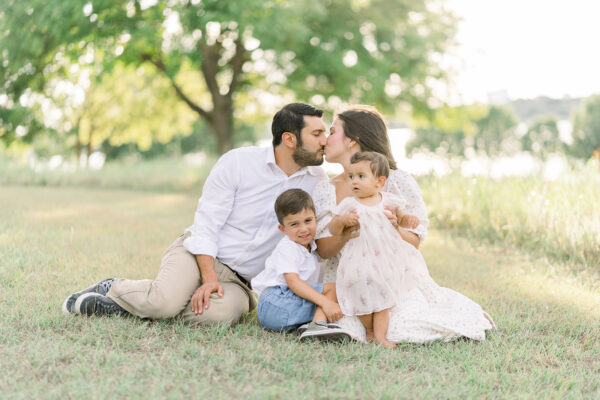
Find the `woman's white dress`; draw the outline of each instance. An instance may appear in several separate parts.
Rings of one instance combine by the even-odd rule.
[[[340,255],[321,261],[321,273],[324,282],[335,282],[341,308],[346,316],[336,323],[349,331],[353,339],[365,341],[365,329],[356,315],[363,314],[391,307],[387,339],[392,342],[405,342],[422,343],[437,340],[451,340],[462,336],[477,340],[485,340],[485,331],[493,328],[492,319],[475,302],[455,291],[438,286],[430,276],[420,252],[402,239],[395,251],[399,263],[390,271],[380,265],[387,271],[381,275],[394,284],[377,286],[375,300],[370,302],[370,295],[356,298],[358,291],[347,287],[349,282],[360,284],[351,276],[339,276],[346,268],[338,271]],[[405,211],[418,217],[423,223],[414,230],[421,238],[425,237],[427,220],[420,190],[412,177],[403,171],[393,170],[388,181],[387,190],[407,201]],[[336,206],[335,187],[326,180],[317,184],[312,195],[317,212],[317,239],[331,235],[327,227],[334,215],[346,210],[347,204],[353,201],[360,206],[353,198],[346,199]],[[342,258],[366,257],[373,268],[373,258],[381,262],[380,256],[385,253],[382,246],[390,246],[387,240],[372,232],[372,228],[379,229],[376,224],[369,228],[370,217],[364,219],[359,237],[348,242],[342,252]],[[372,268],[350,261],[352,274],[360,274],[361,285],[367,285],[369,277],[367,271],[373,272]],[[374,254],[363,253],[364,246],[351,242],[361,239],[379,237],[380,243],[370,241]],[[381,220],[381,229],[388,230],[384,222],[395,230],[384,215],[379,213],[386,221]],[[359,208],[359,215],[367,211],[368,205]],[[374,207],[373,211],[381,212]]]

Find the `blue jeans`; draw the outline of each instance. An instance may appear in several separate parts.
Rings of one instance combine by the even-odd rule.
[[[264,328],[276,331],[290,331],[305,323],[312,321],[316,310],[316,304],[302,298],[289,289],[288,285],[281,285],[268,288],[262,292],[258,302],[257,315],[260,325]],[[319,293],[323,293],[323,284],[311,284],[310,286]]]

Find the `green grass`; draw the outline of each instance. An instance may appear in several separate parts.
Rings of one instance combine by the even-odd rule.
[[[137,192],[121,190],[0,186],[0,398],[217,398],[418,398],[598,398],[600,394],[600,305],[599,276],[591,270],[577,269],[524,254],[510,246],[475,245],[468,240],[433,229],[423,249],[432,276],[441,285],[453,288],[479,302],[494,318],[499,328],[483,342],[464,340],[423,345],[404,344],[394,351],[356,343],[343,344],[299,343],[295,336],[263,332],[251,314],[235,327],[189,327],[176,320],[157,322],[126,318],[87,318],[61,315],[61,302],[71,292],[106,277],[153,278],[163,251],[191,222],[198,194]]]
[[[106,163],[102,169],[96,170],[63,166],[55,170],[41,169],[37,171],[24,164],[5,159],[0,156],[0,185],[52,186],[57,187],[85,187],[123,189],[166,192],[183,191],[201,187],[204,181],[216,159],[210,155],[202,165],[189,165],[182,159],[170,158],[150,160],[131,160]]]
[[[600,169],[588,168],[555,181],[544,181],[536,177],[516,177],[497,180],[485,178],[465,178],[460,176],[434,177],[425,178],[420,181],[432,226],[447,229],[477,241],[483,240],[493,244],[510,243],[530,252],[572,265],[595,268],[600,272]]]

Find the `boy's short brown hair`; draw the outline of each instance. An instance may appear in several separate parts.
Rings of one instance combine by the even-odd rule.
[[[350,160],[350,164],[355,164],[362,161],[366,161],[370,162],[370,168],[372,172],[375,177],[379,177],[383,176],[387,178],[389,175],[390,167],[387,158],[383,155],[379,153],[375,152],[358,152],[353,155]]]
[[[308,193],[301,189],[288,189],[280,194],[277,198],[274,206],[278,221],[283,226],[283,220],[287,215],[296,214],[306,209],[312,210],[316,214],[315,206],[311,197]]]

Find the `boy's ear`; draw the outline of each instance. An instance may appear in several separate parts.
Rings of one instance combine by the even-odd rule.
[[[285,234],[284,228],[283,225],[279,224],[278,223],[278,228],[281,232]]]
[[[296,135],[290,132],[284,132],[282,135],[282,142],[286,147],[291,148],[296,148],[297,142],[297,140]]]

